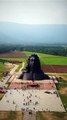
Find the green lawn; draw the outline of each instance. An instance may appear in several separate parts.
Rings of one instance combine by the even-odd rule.
[[[12,111],[10,111],[8,117],[8,119],[6,120],[15,120],[16,118],[16,112]]]
[[[59,93],[62,101],[65,108],[66,110],[67,108],[67,94],[64,94],[60,93],[60,91],[63,87],[63,89],[67,87],[67,81],[62,80],[64,79],[59,79],[58,84],[56,86]]]
[[[66,110],[67,112],[67,94],[63,95],[65,94],[60,94],[61,99]]]
[[[13,61],[23,61],[21,62],[26,61],[27,58],[0,58],[0,62],[4,62]]]
[[[0,63],[0,74],[3,70],[4,71],[5,68],[3,63]]]
[[[36,116],[36,120],[46,120],[42,114],[42,112],[37,112]]]
[[[5,70],[4,64],[2,63],[0,63],[0,80],[3,76],[3,73]]]
[[[60,90],[62,88],[67,87],[67,81],[63,80],[64,79],[60,79],[58,80],[57,89]]]
[[[0,64],[0,81],[2,79],[3,75],[4,72],[9,71],[10,71],[10,68],[5,67],[5,66],[1,61]]]

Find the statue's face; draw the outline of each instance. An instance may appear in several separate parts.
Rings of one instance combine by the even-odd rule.
[[[33,67],[34,66],[35,58],[36,57],[31,57],[30,60],[30,66]]]

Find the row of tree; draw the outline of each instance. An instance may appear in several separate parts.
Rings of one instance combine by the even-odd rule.
[[[9,52],[13,51],[17,51],[15,50],[20,51],[25,51],[36,52],[48,54],[57,55],[63,56],[67,56],[67,47],[61,46],[52,46],[54,45],[50,46],[52,45],[48,46],[31,46],[17,45],[0,45],[0,54]]]

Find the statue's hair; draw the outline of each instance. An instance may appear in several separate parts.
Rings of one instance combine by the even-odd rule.
[[[34,62],[33,71],[38,72],[42,71],[41,70],[41,67],[39,58],[36,54],[32,54],[29,58],[27,64],[26,71],[29,72],[31,71],[30,62],[30,58],[33,57],[35,58]]]
[[[29,58],[27,62],[27,66],[26,67],[25,72],[23,72],[19,78],[22,79],[27,80],[25,79],[30,80],[34,80],[32,81],[36,80],[39,80],[50,79],[48,75],[44,74],[42,70],[41,69],[40,61],[38,56],[36,54],[32,54]]]

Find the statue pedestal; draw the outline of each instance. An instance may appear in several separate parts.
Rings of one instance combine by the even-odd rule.
[[[41,86],[37,83],[33,82],[31,83],[30,84],[29,82],[28,87],[39,87]]]

